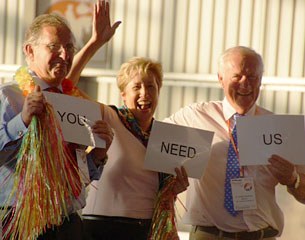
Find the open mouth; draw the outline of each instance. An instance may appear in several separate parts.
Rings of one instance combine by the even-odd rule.
[[[144,101],[138,101],[137,104],[137,108],[141,110],[147,110],[151,108],[151,102],[146,100],[142,100]]]

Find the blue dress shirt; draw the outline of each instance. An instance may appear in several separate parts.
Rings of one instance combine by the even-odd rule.
[[[7,182],[7,176],[11,174],[14,171],[16,163],[16,155],[21,144],[23,135],[27,132],[27,128],[23,122],[21,117],[21,113],[24,101],[24,97],[21,90],[20,90],[16,81],[11,82],[0,85],[0,207],[3,206],[5,200],[12,190],[13,182]],[[87,162],[89,170],[90,180],[98,180],[100,177],[104,166],[97,168],[94,163],[91,154],[87,154]],[[32,73],[35,83],[39,85],[41,89],[45,89],[49,87],[47,84]],[[85,205],[85,199],[82,199],[80,204],[75,208],[71,209],[71,212],[78,210]]]

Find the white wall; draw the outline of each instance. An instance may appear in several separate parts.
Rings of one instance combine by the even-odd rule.
[[[244,45],[252,47],[262,54],[265,64],[265,76],[305,77],[305,30],[304,26],[305,20],[305,0],[299,0],[167,0],[111,0],[111,17],[122,22],[113,39],[107,46],[107,58],[105,63],[94,63],[98,68],[103,67],[109,69],[118,69],[122,62],[135,55],[151,57],[162,62],[166,72],[178,72],[211,74],[216,73],[217,59],[219,55],[224,49],[236,45]],[[1,0],[0,9],[0,27],[2,33],[0,37],[0,64],[22,64],[21,46],[24,30],[36,14],[36,0],[31,0]],[[48,3],[52,0],[37,0],[40,5]]]

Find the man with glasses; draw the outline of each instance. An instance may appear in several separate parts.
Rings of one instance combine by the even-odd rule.
[[[46,113],[46,101],[43,95],[42,91],[48,91],[66,93],[65,88],[62,84],[71,68],[75,50],[74,44],[75,40],[68,24],[65,19],[55,14],[46,14],[36,17],[26,32],[23,48],[28,66],[23,68],[24,71],[16,71],[15,80],[0,86],[0,204],[1,210],[5,210],[10,212],[10,216],[5,216],[2,220],[4,239],[15,238],[22,239],[20,232],[11,236],[6,224],[8,224],[16,217],[14,207],[17,200],[12,199],[13,206],[7,206],[6,200],[13,188],[12,184],[7,183],[6,177],[15,171],[16,163],[16,156],[27,132],[34,116],[41,119]],[[80,184],[80,190],[73,195],[64,197],[67,202],[67,212],[63,218],[60,226],[51,226],[47,224],[45,229],[37,235],[38,239],[82,239],[82,223],[77,213],[85,204],[84,191],[84,187]],[[95,148],[86,156],[91,180],[97,180],[102,172],[104,160],[106,159],[106,152],[110,145],[113,137],[112,130],[106,122],[99,120],[92,127],[92,131],[102,138],[106,141],[106,149]],[[105,44],[114,34],[115,30],[118,25],[111,26],[109,19],[109,8],[108,3],[98,1],[95,6],[95,10],[94,14],[103,14],[105,23],[100,30],[105,32]],[[71,156],[76,157],[75,148],[68,147]],[[78,179],[71,179],[70,183],[74,181],[80,180]],[[27,221],[33,221],[33,216]],[[48,184],[42,180],[44,185]],[[40,211],[47,211],[45,208]]]

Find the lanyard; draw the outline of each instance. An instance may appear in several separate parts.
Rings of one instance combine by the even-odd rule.
[[[233,136],[230,126],[230,122],[228,119],[227,121],[228,130],[229,134],[230,142],[231,142],[237,157],[237,158],[239,162],[239,154],[238,150],[237,145],[233,137]],[[243,177],[244,175],[244,166],[239,166],[240,170],[240,176]]]

